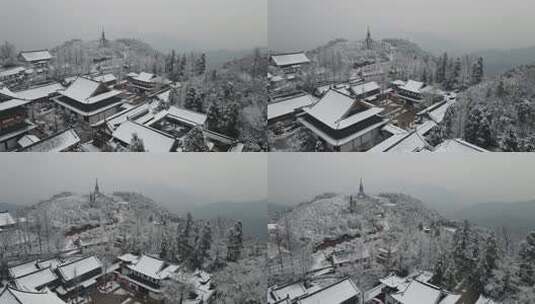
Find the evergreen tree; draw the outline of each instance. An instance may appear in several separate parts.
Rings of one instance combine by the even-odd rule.
[[[196,248],[193,256],[195,257],[195,262],[193,263],[194,269],[202,269],[204,264],[206,260],[209,256],[209,251],[211,247],[212,243],[212,234],[211,229],[209,224],[206,224],[203,228],[201,235],[197,242]]]
[[[496,89],[496,96],[500,97],[504,97],[506,94],[505,86],[503,80],[500,79],[499,84],[498,82],[498,87]]]
[[[472,69],[472,84],[475,85],[481,83],[483,76],[484,71],[483,70],[483,58],[481,57],[479,57],[477,61],[473,64]]]
[[[194,87],[190,87],[187,91],[184,103],[184,107],[189,110],[195,111],[197,108],[197,101],[198,103],[197,97],[197,93]]]
[[[209,130],[213,130],[215,131],[219,130],[219,126],[220,116],[221,116],[219,104],[215,101],[213,101],[210,105],[208,109],[207,114],[206,125]]]
[[[519,250],[520,268],[519,275],[521,283],[527,286],[533,286],[535,283],[535,231],[533,231],[528,234],[525,241],[521,245],[520,252]]]
[[[203,53],[197,61],[197,73],[198,75],[202,75],[205,73],[206,69],[206,55]]]
[[[194,127],[184,136],[183,143],[183,152],[207,152],[210,150],[206,144],[204,135],[203,131],[201,127]]]
[[[134,133],[132,136],[132,138],[129,145],[129,151],[132,152],[146,152],[145,149],[143,141],[137,134],[138,133]]]
[[[506,132],[505,134],[500,142],[500,148],[505,152],[517,152],[519,147],[519,143],[517,135],[514,129],[513,128],[509,128]]]
[[[228,239],[227,248],[227,261],[233,262],[237,262],[240,258],[241,254],[241,250],[243,246],[243,237],[242,224],[238,220],[230,230]]]

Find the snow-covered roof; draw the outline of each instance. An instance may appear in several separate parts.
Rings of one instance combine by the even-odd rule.
[[[11,278],[15,279],[28,274],[36,271],[40,269],[36,266],[36,261],[29,261],[31,262],[26,262],[26,263],[11,267],[8,270],[9,274]]]
[[[472,144],[461,139],[448,139],[443,142],[436,147],[432,152],[464,153],[469,152],[489,152],[489,151],[478,146]]]
[[[62,262],[56,258],[51,258],[51,259],[39,261],[37,262],[37,266],[41,269],[45,268],[49,268],[53,270],[55,270],[58,266],[62,264]]]
[[[9,225],[13,225],[16,223],[12,216],[7,212],[0,212],[0,227],[8,226]]]
[[[153,78],[157,77],[156,76],[156,75],[150,73],[142,72],[140,74],[132,75],[131,77],[136,80],[138,81],[147,82],[152,82]]]
[[[48,50],[41,50],[37,51],[31,51],[21,52],[20,54],[25,61],[30,62],[42,61],[49,60],[53,57]]]
[[[65,91],[60,94],[65,96],[81,103],[90,104],[98,102],[121,94],[121,92],[117,90],[106,90],[106,92],[97,95],[96,93],[99,88],[102,84],[99,82],[83,77],[78,77]]]
[[[46,285],[51,283],[55,281],[58,277],[49,268],[45,268],[23,276],[16,279],[15,283],[18,288],[22,290],[35,291],[39,288],[45,287]]]
[[[280,101],[273,103],[268,104],[268,120],[269,120],[289,114],[298,109],[314,104],[318,100],[310,94],[301,94],[296,96]]]
[[[26,69],[23,67],[17,67],[9,69],[1,71],[0,72],[0,78],[2,78],[18,74],[24,72]]]
[[[392,294],[392,297],[401,304],[435,303],[438,304],[454,304],[460,297],[460,295],[449,294],[449,293],[443,295],[443,291],[439,288],[430,284],[421,282],[416,280],[412,280],[407,286],[406,288],[396,293]],[[443,296],[442,300],[438,300]]]
[[[375,82],[369,82],[367,83],[361,84],[353,86],[351,86],[351,89],[354,94],[358,96],[359,95],[365,94],[376,90],[380,89],[380,86]]]
[[[57,83],[53,83],[47,85],[36,87],[21,91],[17,91],[16,93],[19,98],[29,100],[35,100],[43,98],[48,96],[49,94],[57,92],[65,89],[61,84]]]
[[[420,91],[424,85],[424,84],[425,83],[412,80],[408,80],[408,81],[405,85],[400,87],[400,89],[416,93],[420,93]]]
[[[177,106],[171,106],[167,111],[167,115],[171,118],[177,119],[186,123],[193,126],[200,125],[204,125],[205,122],[207,118],[206,114],[200,113],[185,109],[176,107]]]
[[[404,86],[406,84],[405,81],[399,80],[395,80],[391,82],[393,84],[397,86]]]
[[[425,148],[429,144],[424,140],[423,136],[416,131],[411,132],[401,133],[393,135],[382,142],[378,144],[366,152],[418,152]]]
[[[0,303],[5,304],[67,304],[62,300],[54,293],[47,289],[41,292],[33,292],[20,290],[10,287],[5,287],[0,293]]]
[[[0,95],[6,96],[8,98],[15,99],[19,98],[16,93],[12,92],[9,88],[5,87],[0,87]]]
[[[382,129],[382,130],[390,133],[394,135],[397,134],[406,134],[407,132],[407,131],[399,127],[389,123],[390,124],[385,125]]]
[[[136,120],[143,116],[147,115],[152,113],[151,108],[149,103],[144,103],[137,106],[132,107],[128,108],[109,117],[106,120],[113,131],[119,125],[128,120]]]
[[[384,109],[377,107],[371,107],[365,110],[356,113],[346,118],[347,114],[352,108],[355,103],[355,100],[349,96],[343,94],[336,90],[329,90],[315,105],[304,110],[307,113],[332,129],[338,130],[343,129],[372,117],[382,112]]]
[[[63,280],[68,281],[74,279],[94,270],[102,268],[102,263],[97,257],[93,256],[89,256],[75,261],[70,263],[59,266],[57,269]]]
[[[37,142],[41,140],[36,136],[34,135],[26,135],[22,137],[16,142],[23,148],[24,148]]]
[[[480,295],[480,296],[476,302],[475,304],[499,304],[499,302],[493,300],[482,295]]]
[[[131,121],[124,121],[112,134],[112,136],[125,144],[129,145],[132,139],[133,134],[137,134],[139,138],[143,141],[144,147],[146,152],[170,152],[174,145],[175,139],[171,137],[167,136],[155,129],[145,126],[139,124]]]
[[[391,288],[396,288],[406,282],[406,279],[398,276],[394,274],[391,274],[385,278],[381,279],[378,280],[384,285]]]
[[[28,152],[63,152],[71,148],[80,142],[80,138],[74,129],[72,128],[56,134],[37,142],[23,148],[21,151]]]
[[[0,111],[3,111],[15,108],[26,105],[27,104],[31,102],[27,100],[16,99],[12,99],[2,102],[0,102]]]
[[[106,83],[118,80],[117,79],[116,76],[110,73],[108,74],[106,74],[93,77],[93,80],[98,82],[105,83]]]
[[[274,63],[278,66],[283,66],[296,65],[308,63],[310,62],[310,59],[302,52],[297,52],[299,53],[284,54],[274,55],[271,57]]]
[[[132,263],[137,261],[139,258],[139,256],[130,253],[126,253],[118,257],[118,259],[124,262]]]
[[[359,290],[351,279],[348,278],[311,293],[297,300],[297,304],[315,304],[319,303],[340,304],[356,297],[360,294]]]
[[[277,301],[284,299],[288,297],[291,300],[304,295],[308,292],[306,288],[302,282],[298,282],[296,283],[295,283],[284,285],[280,287],[275,288],[271,288],[271,292],[270,293],[276,302]]]
[[[136,263],[132,265],[126,266],[130,269],[134,271],[155,279],[160,280],[167,279],[170,275],[178,270],[178,265],[169,264],[162,260],[146,255],[142,255]]]

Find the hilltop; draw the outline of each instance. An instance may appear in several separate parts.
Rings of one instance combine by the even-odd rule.
[[[444,123],[446,130],[446,136],[452,138],[461,137],[470,142],[487,149],[510,152],[510,151],[521,152],[535,151],[535,139],[534,135],[535,129],[535,65],[527,65],[515,68],[501,75],[496,79],[488,80],[470,88],[458,95],[457,103],[445,117]]]

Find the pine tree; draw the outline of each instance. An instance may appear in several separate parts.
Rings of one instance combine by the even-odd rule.
[[[241,250],[243,246],[242,224],[238,220],[230,230],[227,245],[227,261],[233,262],[237,262],[240,258],[241,254]]]
[[[197,73],[198,75],[202,75],[205,73],[206,69],[206,56],[203,52],[200,57],[197,61]]]
[[[520,270],[519,274],[521,283],[527,286],[533,286],[535,283],[535,231],[533,231],[528,234],[525,241],[522,244],[519,252],[520,266]]]
[[[187,91],[184,103],[184,107],[187,109],[194,111],[197,109],[197,93],[194,87],[190,87]]]
[[[221,114],[220,112],[220,108],[217,102],[213,101],[210,105],[208,109],[206,123],[207,128],[210,130],[218,131],[219,129],[219,123]]]
[[[509,128],[506,132],[506,134],[505,134],[500,142],[500,148],[501,148],[503,152],[517,152],[519,147],[519,142],[518,137],[514,129],[513,128]]]
[[[132,138],[129,145],[129,151],[132,152],[146,152],[145,149],[143,141],[137,134],[138,133],[134,133],[132,136]]]
[[[472,67],[472,84],[475,85],[481,83],[484,75],[483,58],[481,57],[479,57]]]
[[[503,80],[500,79],[500,80],[496,89],[496,96],[500,97],[504,97],[506,94],[505,86]]]
[[[483,291],[483,287],[489,284],[494,272],[498,267],[498,247],[496,239],[494,235],[492,235],[487,238],[484,251],[482,256],[478,267],[478,271],[480,286],[480,291]]]
[[[207,152],[210,150],[206,144],[204,135],[203,131],[201,127],[194,127],[184,136],[183,143],[183,152]]]

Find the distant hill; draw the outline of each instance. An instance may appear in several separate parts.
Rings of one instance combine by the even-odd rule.
[[[491,228],[496,228],[505,227],[512,232],[521,233],[525,233],[535,229],[535,200],[522,202],[497,202],[476,204],[476,205],[459,210],[454,216],[459,219],[466,219],[475,224]]]
[[[475,52],[471,55],[483,57],[484,61],[485,72],[487,76],[495,76],[511,69],[517,66],[531,64],[535,64],[535,46],[531,47],[503,50],[484,50]]]
[[[207,219],[213,219],[219,217],[242,221],[244,232],[248,235],[262,239],[265,239],[267,235],[267,225],[268,221],[267,210],[268,203],[265,201],[256,201],[252,202],[221,202],[209,204],[201,206],[193,207],[190,212],[194,218]]]
[[[12,213],[16,211],[16,210],[20,208],[18,205],[14,205],[14,204],[0,202],[0,212],[6,211]]]

